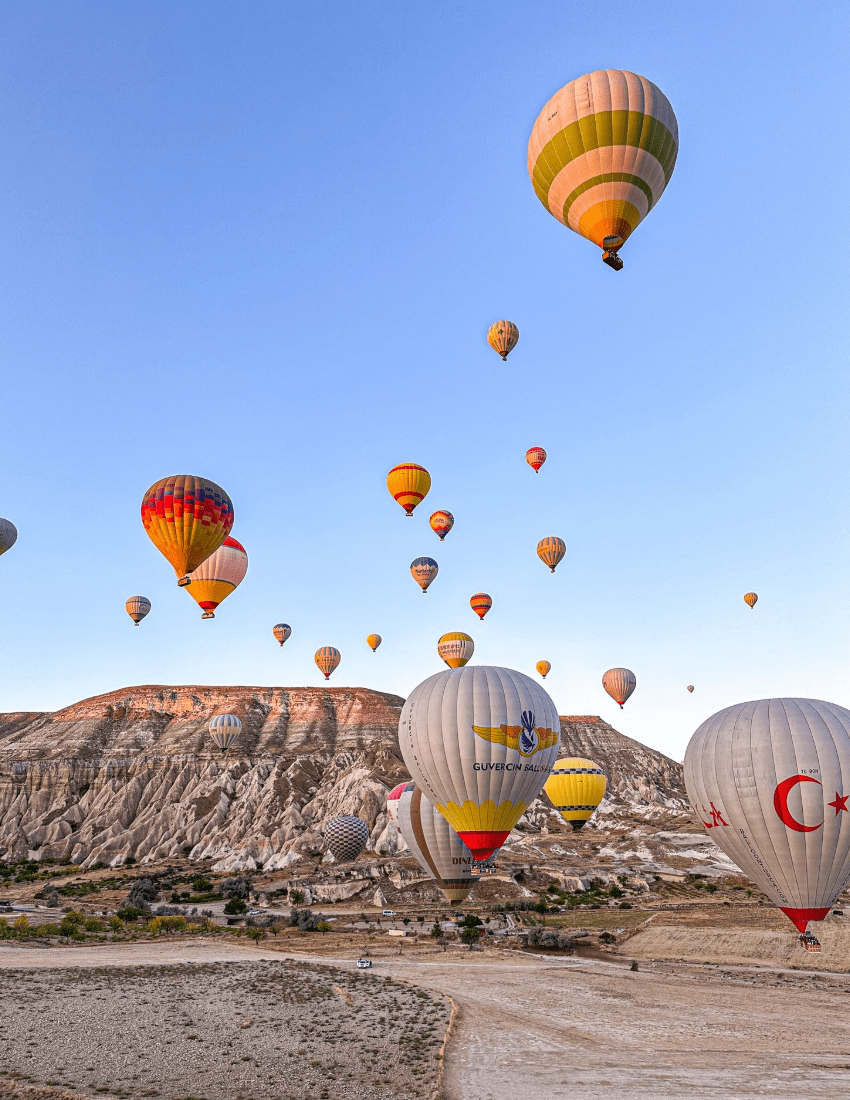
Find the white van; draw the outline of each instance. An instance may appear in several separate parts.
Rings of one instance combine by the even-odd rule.
[[[382,912],[382,917],[388,918],[392,918],[398,915],[393,910],[389,909],[384,909]]]

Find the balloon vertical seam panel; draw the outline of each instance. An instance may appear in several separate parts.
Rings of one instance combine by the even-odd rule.
[[[850,812],[839,810],[834,814],[838,822],[839,842],[836,849],[831,877],[828,888],[833,897],[839,897],[850,875]],[[832,705],[827,705],[827,710],[832,720],[828,725],[831,737],[835,746],[838,763],[838,777],[841,784],[838,793],[843,794],[850,792],[850,753],[841,753],[836,738],[839,730],[847,734],[839,716]],[[845,849],[842,857],[841,847]]]

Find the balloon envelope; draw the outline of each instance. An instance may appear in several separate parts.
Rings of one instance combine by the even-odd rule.
[[[410,780],[406,780],[396,785],[389,793],[387,797],[387,811],[388,817],[397,827],[398,823],[398,803],[402,793],[407,785],[412,785]]]
[[[482,621],[492,606],[492,598],[486,593],[480,592],[473,595],[470,599],[470,605],[472,609]]]
[[[286,642],[291,635],[291,628],[288,624],[280,623],[273,626],[273,635],[282,647],[285,642]]]
[[[528,171],[537,197],[557,220],[603,249],[607,238],[616,238],[612,246],[616,251],[658,201],[672,175],[678,151],[678,122],[668,99],[654,83],[632,72],[608,69],[586,74],[562,87],[544,106],[534,125],[528,146]]]
[[[535,472],[539,472],[539,470],[545,462],[547,458],[547,452],[541,447],[532,447],[526,453],[526,462],[533,468]]]
[[[710,837],[803,932],[808,922],[823,919],[842,890],[850,870],[850,710],[819,700],[780,698],[741,703],[714,714],[697,729],[685,751],[684,776],[688,797]]]
[[[694,685],[689,685],[688,684],[687,689],[689,693],[693,693],[694,689]]]
[[[351,862],[356,859],[365,846],[369,839],[369,828],[359,817],[345,815],[333,819],[328,822],[325,831],[325,838],[329,849],[339,863]]]
[[[548,565],[552,574],[565,555],[566,551],[566,545],[564,541],[558,537],[547,537],[540,541],[537,548],[537,554],[541,561]]]
[[[427,494],[431,485],[430,475],[424,467],[413,463],[404,463],[394,467],[387,476],[387,487],[392,496],[404,509],[408,516],[412,516],[413,511]]]
[[[600,767],[592,761],[582,758],[564,758],[556,761],[552,773],[545,783],[544,789],[553,806],[575,831],[581,829],[592,815],[604,796],[606,785],[605,775]]]
[[[545,660],[540,660],[535,666],[538,673],[545,679],[551,668],[551,663]]]
[[[374,653],[382,642],[381,636],[377,634],[370,634],[367,638],[367,643]]]
[[[473,875],[475,858],[445,818],[414,783],[405,785],[398,804],[398,828],[412,854],[426,873],[435,880],[450,905],[456,905],[467,897],[477,880]]]
[[[135,625],[138,626],[140,622],[150,611],[152,606],[150,600],[143,596],[135,596],[129,598],[125,604],[125,608],[128,614],[132,619]]]
[[[340,652],[336,648],[329,646],[319,648],[316,653],[314,659],[317,666],[323,673],[327,681],[330,677],[331,673],[337,668],[341,660]]]
[[[160,480],[152,485],[144,495],[141,507],[141,516],[146,532],[155,545],[171,564],[179,578],[194,570],[220,546],[228,535],[233,524],[234,514],[232,501],[220,486],[206,479],[189,475],[175,475]]]
[[[624,668],[611,668],[603,675],[602,685],[607,694],[619,704],[621,709],[634,691],[636,686],[636,676],[631,670]]]
[[[16,542],[18,535],[17,529],[13,523],[6,519],[0,518],[0,555],[9,550]]]
[[[438,563],[433,559],[429,557],[418,557],[411,563],[410,572],[414,579],[420,586],[425,593],[439,571]]]
[[[500,320],[491,325],[488,331],[488,343],[501,357],[504,362],[510,353],[517,344],[519,339],[519,329],[513,322],[506,320]]]
[[[521,672],[493,666],[473,666],[436,673],[415,688],[406,701],[399,720],[399,744],[411,778],[448,821],[478,860],[489,856],[500,846],[532,800],[538,795],[558,754],[559,720],[554,703],[542,687]]]
[[[454,525],[454,517],[450,512],[443,510],[438,510],[431,515],[429,522],[432,529],[442,541]]]
[[[749,592],[744,595],[744,600],[748,605],[752,609],[758,600],[758,595],[754,592]]]
[[[208,725],[210,736],[213,741],[221,751],[226,751],[236,740],[242,731],[242,722],[237,716],[230,714],[213,716]]]
[[[437,649],[439,655],[449,668],[458,668],[466,665],[474,653],[474,642],[470,635],[463,632],[449,632],[439,639]]]
[[[243,546],[232,537],[227,537],[219,548],[196,569],[189,574],[190,583],[186,590],[198,604],[204,613],[202,618],[213,618],[215,610],[223,600],[229,596],[245,577],[248,567],[248,556]]]

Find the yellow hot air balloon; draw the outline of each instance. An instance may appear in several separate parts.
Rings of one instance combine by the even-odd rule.
[[[513,322],[506,320],[500,320],[491,325],[488,331],[488,343],[501,357],[504,362],[510,353],[517,344],[519,339],[519,329]]]
[[[563,558],[566,552],[566,545],[564,541],[557,537],[547,537],[540,541],[537,548],[537,554],[541,561],[548,565],[552,573]]]
[[[144,495],[141,507],[141,518],[148,536],[173,567],[181,585],[188,583],[187,574],[194,570],[218,549],[230,532],[234,518],[233,503],[220,486],[206,479],[187,475],[176,475],[162,479],[151,486]]]
[[[314,659],[317,666],[323,673],[327,681],[330,677],[331,673],[337,668],[341,660],[340,652],[336,648],[329,646],[319,648],[316,653]]]
[[[601,768],[591,761],[583,758],[564,758],[556,761],[551,774],[544,785],[544,789],[553,806],[575,831],[581,829],[592,815],[604,796],[606,787],[606,780]]]
[[[375,652],[382,642],[381,636],[377,634],[370,634],[366,639],[369,647]]]
[[[452,514],[445,510],[438,510],[430,516],[429,523],[432,529],[438,536],[442,542],[454,525],[454,518]]]
[[[672,174],[678,151],[678,125],[672,106],[660,89],[646,78],[624,70],[600,70],[584,75],[566,85],[548,101],[534,124],[528,147],[528,171],[537,197],[557,220],[603,249],[603,260],[617,271],[623,267],[617,251],[660,198]]]
[[[545,679],[551,669],[551,663],[545,660],[538,661],[535,666],[538,673]]]
[[[451,632],[442,636],[439,640],[437,648],[439,655],[448,666],[453,669],[465,666],[473,654],[474,650],[474,641],[469,635],[463,632]]]
[[[754,592],[749,592],[744,595],[744,600],[749,606],[752,609],[758,600],[758,595]]]
[[[232,537],[228,537],[217,550],[189,575],[190,585],[187,590],[203,611],[202,619],[215,618],[215,608],[239,585],[246,575],[248,566],[248,556],[243,546]]]
[[[412,463],[404,463],[394,467],[387,476],[387,487],[391,495],[405,510],[408,517],[412,516],[414,510],[427,494],[431,486],[431,477],[427,470],[422,466]]]

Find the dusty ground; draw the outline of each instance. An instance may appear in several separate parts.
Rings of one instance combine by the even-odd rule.
[[[805,1096],[806,1100],[844,1099],[850,1087],[850,976],[642,962],[635,974],[624,961],[540,957],[490,948],[479,952],[372,940],[374,970],[365,976],[352,971],[354,937],[331,935],[318,942],[322,956],[299,956],[298,981],[317,991],[335,985],[354,998],[387,975],[452,998],[459,1010],[445,1055],[444,1100],[609,1100],[613,1097],[660,1100]],[[161,1033],[163,1056],[170,1066],[200,1065],[211,1055],[231,1077],[204,1090],[196,1073],[164,1082],[160,1095],[171,1100],[193,1097],[220,1100],[266,1096],[322,1096],[321,1078],[311,1092],[270,1092],[272,1072],[290,1089],[315,1059],[347,1061],[353,1041],[362,1049],[385,1049],[383,1032],[364,1044],[337,993],[307,1005],[321,1023],[308,1056],[284,1057],[307,1046],[305,1039],[273,1025],[293,1009],[275,995],[285,971],[279,950],[197,940],[63,949],[0,948],[0,983],[8,1006],[25,981],[29,1006],[58,1022],[69,1055],[75,1036],[116,1011],[108,1042],[127,1053],[102,1079],[135,1100],[144,1095],[138,1065],[139,1042],[147,1049]],[[393,1070],[382,1091],[371,1093],[360,1084],[349,1095],[398,1098],[427,1094],[422,1073],[418,1093]],[[16,1058],[27,1054],[28,1028],[56,1031],[57,1023],[40,1022],[36,1010],[16,1034]],[[132,1031],[135,1004],[152,1029],[147,1038]],[[80,1072],[75,1095],[93,1095],[94,1077]],[[442,1017],[431,1007],[429,1042],[439,1039]],[[80,991],[108,1000],[82,1010]],[[330,1096],[345,1095],[338,1078],[325,1088]],[[210,1027],[205,1048],[188,1037]],[[162,1020],[141,999],[165,1006]],[[249,1029],[234,1026],[250,1012],[254,1022]],[[335,965],[343,978],[313,968]],[[76,1060],[64,1057],[62,1082]],[[10,1092],[21,1100],[41,1100],[41,1096]],[[389,987],[401,1004],[403,986]]]

